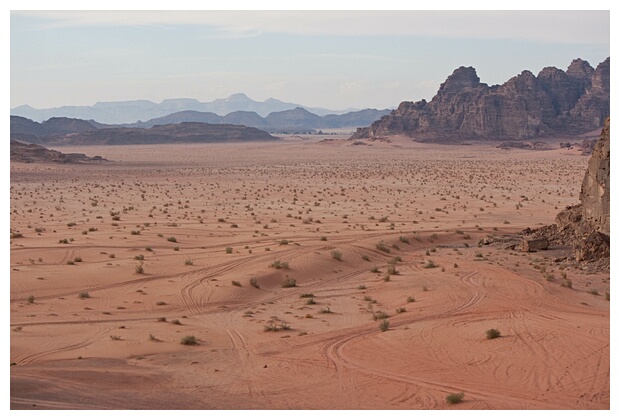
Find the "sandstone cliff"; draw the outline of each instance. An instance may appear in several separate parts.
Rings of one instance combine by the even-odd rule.
[[[537,76],[526,70],[501,85],[489,86],[481,82],[473,67],[460,67],[441,84],[437,93],[430,102],[402,102],[397,109],[367,127],[358,129],[351,139],[381,137],[397,134],[406,135],[421,141],[432,141],[472,139],[521,140],[560,134],[581,134],[601,127],[609,112],[610,105],[609,62],[609,57],[594,69],[585,60],[575,59],[566,71],[551,67],[544,68]]]

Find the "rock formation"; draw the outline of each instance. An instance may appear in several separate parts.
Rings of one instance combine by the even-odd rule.
[[[522,140],[561,134],[568,135],[581,134],[601,127],[610,110],[609,57],[594,69],[585,61],[578,59],[573,61],[566,72],[553,67],[544,68],[537,76],[526,70],[501,85],[489,86],[481,82],[473,67],[460,67],[441,84],[437,93],[430,102],[402,102],[397,109],[365,128],[359,128],[351,139],[380,137],[398,134],[409,136],[420,141],[437,141],[471,139]]]
[[[600,137],[595,146],[583,181],[580,196],[580,204],[568,207],[556,216],[555,224],[531,231],[533,238],[547,238],[551,244],[560,245],[569,245],[573,247],[575,260],[585,262],[606,260],[609,264],[610,248],[610,121],[607,117]]]
[[[48,149],[42,146],[34,144],[27,144],[14,140],[10,140],[10,161],[29,163],[54,163],[71,164],[93,162],[107,161],[100,156],[89,157],[84,154],[78,153],[64,153],[54,150]]]

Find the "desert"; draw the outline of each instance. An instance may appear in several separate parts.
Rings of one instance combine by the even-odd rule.
[[[547,139],[548,150],[497,148],[498,142],[473,140],[448,144],[419,143],[400,135],[354,141],[345,135],[297,135],[266,141],[191,144],[56,146],[60,152],[99,156],[107,161],[82,163],[10,162],[10,407],[14,409],[565,409],[610,410],[610,272],[569,259],[570,250],[556,245],[537,252],[524,252],[484,238],[501,238],[554,223],[557,213],[578,202],[589,157],[558,145],[573,138]]]

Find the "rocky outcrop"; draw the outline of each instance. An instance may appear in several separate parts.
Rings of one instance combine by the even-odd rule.
[[[48,149],[42,146],[34,144],[26,144],[15,140],[11,140],[10,145],[10,161],[29,163],[55,163],[70,164],[107,161],[100,156],[89,157],[84,154],[78,153],[64,153],[54,150]]]
[[[593,262],[609,264],[610,250],[610,121],[607,117],[600,137],[595,146],[583,181],[580,196],[580,204],[568,207],[556,215],[555,224],[524,232],[526,239],[547,239],[552,245],[563,246],[571,246],[574,251],[574,258],[580,262]]]
[[[566,71],[551,67],[544,68],[537,76],[526,70],[501,85],[489,86],[481,82],[473,67],[460,67],[441,84],[437,93],[430,102],[402,102],[397,109],[367,127],[358,129],[352,139],[380,137],[392,135],[406,135],[421,141],[438,141],[472,139],[521,140],[561,134],[581,134],[601,127],[610,110],[609,62],[608,58],[594,69],[584,60],[574,60]]]
[[[588,221],[600,232],[609,236],[610,232],[610,127],[608,118],[602,131],[601,137],[596,144],[593,149],[582,185],[580,196],[580,200],[583,207],[583,218]]]

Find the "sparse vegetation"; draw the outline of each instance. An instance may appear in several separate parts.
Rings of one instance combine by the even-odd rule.
[[[389,330],[390,324],[390,322],[386,319],[385,319],[379,324],[379,328],[381,332],[385,332]]]
[[[464,398],[464,393],[460,392],[462,393],[457,393],[449,394],[446,398],[446,402],[449,404],[456,404],[461,403]]]
[[[282,283],[282,288],[286,288],[297,287],[296,280],[293,278],[286,278]]]
[[[197,345],[198,343],[198,342],[197,338],[193,335],[187,335],[189,336],[184,336],[181,340],[181,344],[186,345]]]
[[[277,269],[288,269],[289,267],[289,266],[288,262],[283,262],[279,260],[275,260],[270,266],[271,267],[273,267]]]
[[[384,252],[389,253],[392,251],[390,249],[384,241],[380,241],[380,242],[376,244],[376,249],[377,249]]]
[[[260,289],[260,285],[258,283],[258,279],[255,277],[251,277],[250,280],[250,285],[255,288]]]
[[[78,295],[79,298],[82,299],[90,298],[90,297],[89,293],[84,291],[85,292],[80,292]]]
[[[331,252],[331,256],[334,260],[335,259],[339,261],[342,261],[342,254],[340,251],[336,250],[332,250]]]
[[[494,339],[500,337],[500,331],[496,329],[490,329],[485,332],[487,339]]]

